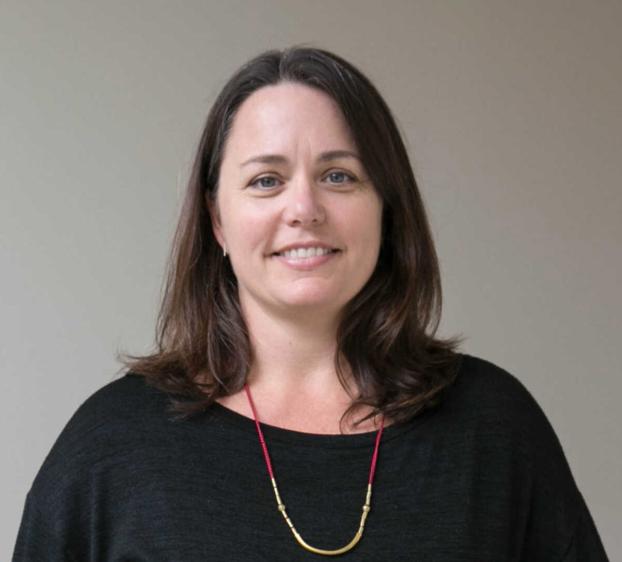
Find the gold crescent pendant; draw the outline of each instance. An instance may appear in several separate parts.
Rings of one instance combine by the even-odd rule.
[[[372,490],[372,485],[368,483],[365,501],[362,511],[359,527],[351,541],[346,545],[340,548],[332,550],[322,549],[311,546],[305,541],[295,528],[286,511],[285,505],[283,503],[280,496],[275,479],[271,477],[271,480],[277,503],[278,509],[280,511],[298,543],[305,549],[318,555],[331,556],[339,555],[347,552],[354,548],[361,538],[363,534],[366,519],[371,509],[370,503]]]

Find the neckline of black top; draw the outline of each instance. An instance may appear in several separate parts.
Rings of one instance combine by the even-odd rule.
[[[279,442],[289,445],[297,445],[305,447],[344,448],[372,447],[378,431],[349,434],[316,434],[287,429],[264,423],[260,420],[261,428],[267,442]],[[257,432],[254,420],[224,406],[215,401],[207,412],[210,417],[246,433],[250,433],[257,439]],[[416,415],[408,421],[392,424],[385,428],[382,435],[381,444],[391,441],[416,428],[426,423],[437,414],[439,405]],[[463,371],[466,354],[461,354],[457,378],[451,386],[455,386],[461,377]],[[445,399],[441,400],[441,408]]]
[[[288,429],[264,423],[260,421],[261,428],[267,442],[279,442],[291,445],[330,448],[349,448],[372,447],[377,434],[377,430],[366,432],[350,434],[317,434]],[[257,439],[257,431],[254,420],[224,406],[216,402],[208,410],[209,416],[245,433],[253,433],[253,439]],[[394,439],[424,422],[434,411],[424,412],[405,422],[392,424],[385,428],[382,435],[381,444]]]

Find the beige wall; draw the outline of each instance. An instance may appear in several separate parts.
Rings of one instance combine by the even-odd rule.
[[[0,559],[10,557],[26,492],[52,443],[74,410],[90,393],[115,377],[117,347],[140,353],[150,346],[164,262],[193,148],[210,102],[231,72],[244,60],[264,49],[304,42],[331,49],[356,63],[377,83],[401,124],[430,213],[443,271],[446,302],[442,334],[465,333],[465,351],[494,361],[520,378],[540,402],[556,430],[612,560],[622,558],[621,517],[620,377],[622,197],[622,3],[615,1],[359,1],[227,1],[0,2],[0,341],[2,464]]]

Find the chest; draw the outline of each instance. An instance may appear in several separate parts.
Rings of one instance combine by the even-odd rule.
[[[278,509],[259,446],[253,439],[217,442],[213,451],[196,451],[182,459],[177,456],[155,462],[156,455],[148,456],[142,465],[133,467],[132,486],[120,487],[107,512],[102,510],[92,528],[98,528],[93,538],[107,553],[106,560],[181,560],[282,561],[320,559],[299,546]],[[458,439],[444,442],[415,442],[410,446],[381,448],[371,505],[362,539],[344,559],[366,561],[432,560],[438,562],[519,560],[521,530],[525,525],[529,490],[521,484],[510,458],[506,467],[467,448],[463,450]],[[285,447],[274,442],[271,451],[275,474],[283,502],[296,529],[308,543],[319,548],[332,549],[342,547],[352,539],[358,527],[365,498],[371,448],[345,450]],[[118,483],[129,477],[122,470],[115,479]]]

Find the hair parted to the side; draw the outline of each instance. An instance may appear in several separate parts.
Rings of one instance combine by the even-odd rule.
[[[343,387],[346,367],[350,368],[359,392],[343,417],[350,415],[361,405],[369,405],[395,422],[403,422],[438,403],[443,390],[455,379],[462,355],[456,350],[464,338],[436,339],[442,306],[442,293],[438,260],[424,206],[405,148],[390,109],[371,82],[356,67],[334,54],[318,48],[295,46],[287,49],[266,51],[243,65],[228,81],[213,104],[202,133],[173,242],[157,325],[155,352],[145,356],[119,354],[119,360],[132,372],[144,375],[149,383],[171,395],[172,409],[180,419],[202,412],[218,398],[242,390],[252,361],[249,338],[239,303],[235,275],[213,234],[208,206],[216,194],[224,147],[238,107],[259,88],[287,81],[308,85],[329,95],[342,111],[370,179],[383,203],[382,241],[377,265],[369,281],[347,305],[338,331],[335,366]]]

